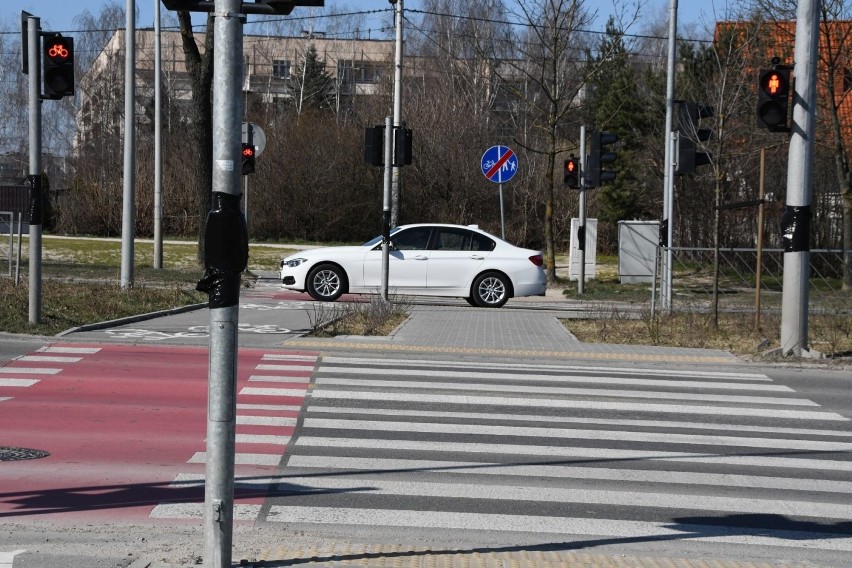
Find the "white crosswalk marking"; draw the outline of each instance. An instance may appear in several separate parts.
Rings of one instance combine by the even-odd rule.
[[[295,385],[305,385],[300,388],[244,388],[238,393],[235,440],[236,444],[235,463],[235,490],[246,489],[261,493],[275,487],[282,480],[265,475],[277,468],[291,440],[291,434],[297,422],[297,414],[302,408],[300,404],[294,404],[294,399],[304,400],[317,357],[315,354],[262,354],[259,361],[255,358],[250,367],[252,371],[264,371],[264,375],[249,375],[247,385],[257,381]],[[154,507],[150,514],[151,518],[172,519],[194,519],[203,518],[203,503],[161,503]],[[257,504],[236,502],[234,506],[234,519],[238,521],[255,521],[262,508]],[[204,484],[203,475],[188,472],[178,475],[171,487],[190,487]],[[187,460],[187,464],[205,464],[207,459],[206,451],[197,451]],[[268,364],[267,361],[276,361],[282,364]]]
[[[618,538],[677,538],[716,543],[782,546],[852,552],[847,526],[852,514],[852,432],[849,419],[756,372],[639,369],[464,361],[441,361],[325,356],[317,369],[297,437],[292,438],[285,467],[267,521],[310,526],[387,527],[391,532],[403,529],[481,530]],[[274,394],[282,389],[251,387],[243,391]]]

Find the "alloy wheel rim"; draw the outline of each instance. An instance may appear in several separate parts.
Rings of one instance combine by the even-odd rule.
[[[318,272],[314,279],[314,288],[321,296],[330,296],[334,294],[338,291],[340,284],[339,278],[336,273],[330,270],[323,270],[325,271]]]
[[[493,304],[499,302],[503,297],[505,293],[505,287],[500,279],[492,277],[484,279],[480,284],[479,289],[479,295],[483,301],[489,304]]]

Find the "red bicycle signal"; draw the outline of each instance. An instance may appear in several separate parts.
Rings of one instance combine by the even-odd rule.
[[[50,58],[57,60],[65,60],[69,57],[70,53],[69,49],[64,41],[56,41],[48,45],[47,54]]]

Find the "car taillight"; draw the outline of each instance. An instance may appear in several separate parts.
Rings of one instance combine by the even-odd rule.
[[[534,265],[538,266],[542,266],[543,264],[543,257],[540,253],[536,255],[530,256],[529,259]]]

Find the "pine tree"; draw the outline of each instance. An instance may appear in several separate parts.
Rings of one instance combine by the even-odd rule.
[[[301,75],[299,79],[298,108],[302,111],[309,109],[327,109],[332,107],[334,87],[333,81],[326,70],[325,62],[320,59],[315,45],[311,44],[306,52],[304,57]]]

